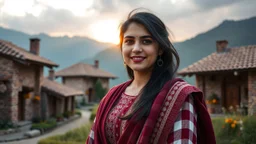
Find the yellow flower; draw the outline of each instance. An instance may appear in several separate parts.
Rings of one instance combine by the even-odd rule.
[[[237,121],[235,120],[232,122],[235,124],[237,124]]]
[[[235,128],[236,124],[235,125],[234,123],[230,125],[232,126],[230,127]]]
[[[216,104],[217,102],[216,98],[215,100],[214,98],[212,101],[213,104]]]
[[[227,117],[225,120],[225,123],[229,123],[229,119]]]

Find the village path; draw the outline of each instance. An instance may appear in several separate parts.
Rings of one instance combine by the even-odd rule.
[[[90,113],[90,112],[85,110],[81,110],[82,113],[82,117],[67,124],[57,128],[51,132],[37,137],[23,140],[19,141],[8,142],[5,144],[37,144],[37,142],[41,139],[51,136],[59,134],[63,134],[68,131],[72,129],[77,128],[83,125],[89,121]]]

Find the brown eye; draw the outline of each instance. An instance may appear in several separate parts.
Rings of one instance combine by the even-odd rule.
[[[129,39],[127,40],[125,40],[124,43],[128,45],[130,45],[134,43],[134,41]]]
[[[148,39],[146,40],[142,40],[142,43],[147,45],[152,44],[153,41]]]

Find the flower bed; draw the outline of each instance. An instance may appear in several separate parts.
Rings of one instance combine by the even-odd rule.
[[[214,128],[217,144],[228,144],[226,143],[233,144],[249,144],[256,143],[256,136],[255,138],[256,130],[256,117],[254,116],[246,116],[242,117],[236,116],[229,116],[227,117],[223,117],[213,118],[212,120]]]

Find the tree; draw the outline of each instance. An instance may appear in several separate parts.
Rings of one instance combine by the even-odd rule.
[[[104,89],[100,80],[97,80],[94,87],[95,91],[95,94],[97,98],[102,99],[105,95],[107,91],[105,88]]]

